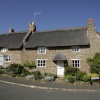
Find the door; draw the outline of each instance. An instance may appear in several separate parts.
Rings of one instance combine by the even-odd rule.
[[[0,66],[3,66],[3,55],[0,55]]]
[[[62,77],[64,76],[64,61],[57,61],[57,76]]]

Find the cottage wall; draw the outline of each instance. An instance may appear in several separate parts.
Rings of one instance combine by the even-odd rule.
[[[4,55],[10,55],[11,57],[11,61],[5,61],[5,58],[3,61],[3,67],[5,68],[9,66],[9,65],[14,63],[21,64],[22,62],[21,56],[22,52],[22,50],[8,50],[7,48],[6,52],[1,52],[0,55],[6,56]]]
[[[78,52],[73,52],[71,49],[71,47],[62,47],[56,48],[58,47],[54,48],[46,48],[46,54],[39,54],[37,53],[37,49],[33,49],[29,50],[28,48],[25,52],[26,52],[27,58],[23,56],[23,57],[25,61],[30,61],[28,62],[34,61],[37,66],[37,59],[46,59],[47,63],[46,62],[46,67],[38,67],[35,69],[31,70],[31,71],[35,70],[39,70],[43,73],[45,72],[52,73],[56,74],[57,69],[56,69],[57,67],[55,66],[57,66],[55,62],[53,62],[53,58],[55,54],[59,51],[63,53],[66,57],[69,65],[72,66],[72,60],[70,59],[80,59],[81,63],[79,64],[81,65],[80,70],[85,71],[89,72],[87,71],[89,71],[89,66],[87,64],[86,59],[88,58],[89,54],[90,51],[89,46],[80,46],[80,51]]]

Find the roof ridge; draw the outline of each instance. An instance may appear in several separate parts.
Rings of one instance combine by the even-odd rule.
[[[10,35],[15,34],[19,34],[24,33],[29,31],[27,30],[25,31],[14,32],[10,33],[11,32],[0,34],[1,35]]]
[[[41,31],[37,31],[34,33],[41,33],[42,32],[43,33],[52,32],[65,31],[72,31],[76,30],[74,31],[79,30],[83,30],[87,29],[87,26],[81,26],[83,27],[79,27],[67,28],[63,28],[51,30]]]

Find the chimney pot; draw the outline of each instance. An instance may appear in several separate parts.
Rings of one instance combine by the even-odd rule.
[[[94,23],[93,18],[89,18],[88,21],[88,23],[93,23],[93,21]]]
[[[13,33],[14,31],[15,30],[11,28],[10,30],[9,28],[9,33]]]

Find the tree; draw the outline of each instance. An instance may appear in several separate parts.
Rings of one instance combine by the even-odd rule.
[[[100,74],[100,53],[96,53],[93,58],[88,58],[87,61],[90,66],[90,71],[91,73],[95,73]]]

